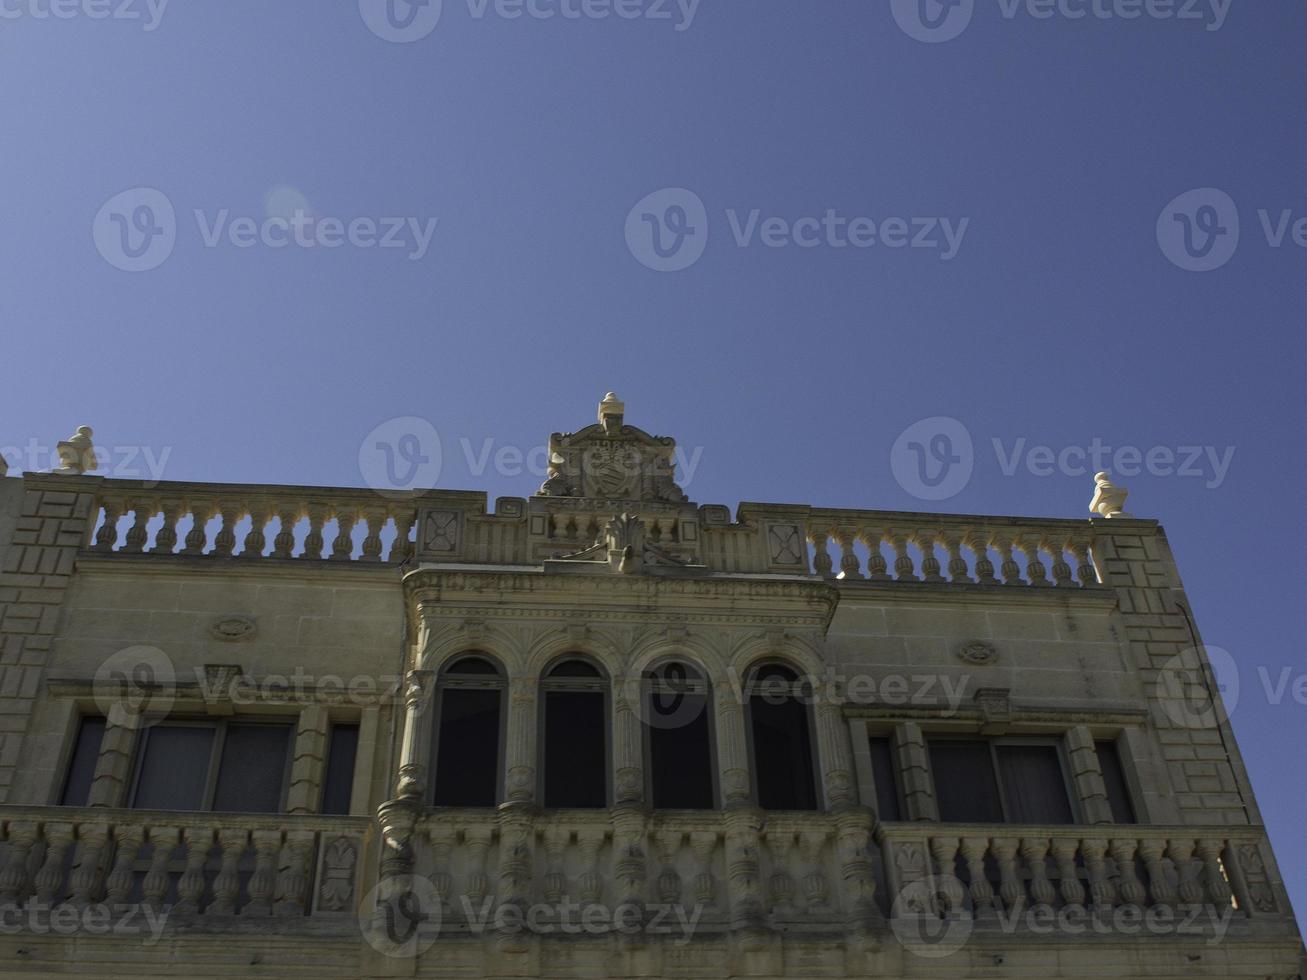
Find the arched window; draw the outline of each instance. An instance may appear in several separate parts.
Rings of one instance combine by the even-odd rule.
[[[543,748],[542,752],[543,804],[549,808],[602,808],[608,806],[609,794],[608,680],[594,664],[585,659],[569,658],[559,662],[547,671],[541,683]]]
[[[503,702],[506,686],[503,671],[492,661],[478,653],[456,659],[442,670],[438,684],[437,711],[433,726],[435,765],[433,783],[433,802],[435,806],[468,807],[491,807],[499,803],[502,769],[502,736]]]
[[[807,691],[794,670],[782,664],[768,663],[754,668],[749,674],[746,689],[752,772],[759,806],[771,810],[811,810],[818,809],[813,745],[810,733]]]
[[[702,673],[685,663],[673,661],[659,664],[645,673],[643,680],[643,719],[652,806],[662,809],[713,809],[716,805],[715,776],[711,735],[709,690]]]

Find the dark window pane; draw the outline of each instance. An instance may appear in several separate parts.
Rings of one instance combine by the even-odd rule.
[[[546,807],[557,808],[607,807],[605,697],[600,692],[570,692],[550,691],[545,696],[545,736],[544,795]]]
[[[468,657],[457,662],[448,669],[447,673],[462,675],[498,676],[498,671],[490,661],[479,657]]]
[[[488,807],[496,805],[498,784],[501,692],[497,690],[473,690],[447,689],[441,695],[438,746],[435,774],[434,804],[438,806]]]
[[[1010,822],[1024,824],[1069,824],[1075,822],[1058,752],[1056,746],[1020,745],[998,745],[997,752],[1001,779]]]
[[[749,701],[759,805],[764,809],[781,810],[811,810],[817,807],[806,706],[793,698],[752,697]]]
[[[598,678],[602,676],[596,667],[582,660],[568,660],[557,665],[549,673],[548,677],[561,678]]]
[[[1099,741],[1096,746],[1101,769],[1114,822],[1125,824],[1135,823],[1137,818],[1132,804],[1118,745],[1115,741]]]
[[[650,747],[653,807],[667,809],[713,809],[714,805],[712,758],[706,697],[702,694],[654,690],[649,693],[646,732]]]
[[[359,726],[337,724],[332,727],[327,756],[321,812],[325,814],[349,814],[359,733]]]
[[[941,820],[947,822],[1001,823],[1004,818],[988,743],[981,741],[932,741],[928,744],[938,806]]]
[[[212,810],[225,812],[273,813],[281,809],[291,729],[289,725],[243,724],[228,724]]]
[[[898,821],[902,819],[897,782],[897,769],[894,750],[891,739],[887,737],[871,737],[870,742],[870,751],[877,805],[878,816],[881,821]]]
[[[105,720],[100,717],[83,717],[80,722],[76,743],[70,758],[65,786],[60,803],[66,806],[83,806],[87,804],[105,728]]]
[[[215,730],[211,727],[159,726],[147,729],[133,806],[139,809],[198,810],[203,809]]]

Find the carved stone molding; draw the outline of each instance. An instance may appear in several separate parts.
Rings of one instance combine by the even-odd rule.
[[[209,625],[209,633],[215,639],[225,642],[240,642],[252,639],[257,631],[257,623],[252,617],[241,615],[230,615],[217,618]]]

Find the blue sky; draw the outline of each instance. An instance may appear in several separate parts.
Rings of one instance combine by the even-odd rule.
[[[1307,202],[1302,4],[1260,0],[1193,4],[1197,19],[1118,16],[1135,8],[1115,0],[1030,7],[1015,0],[978,0],[947,13],[933,35],[904,2],[709,0],[694,6],[623,0],[627,14],[568,18],[549,0],[514,18],[512,5],[445,0],[438,22],[418,8],[403,44],[391,39],[376,2],[129,2],[122,17],[94,18],[95,0],[75,0],[68,18],[46,17],[47,0],[2,0],[0,10],[4,151],[0,156],[0,325],[5,341],[0,445],[46,447],[88,422],[128,476],[128,447],[147,447],[171,479],[363,485],[359,448],[374,428],[400,416],[427,419],[442,441],[439,485],[525,496],[541,479],[493,457],[542,445],[550,431],[587,424],[603,391],[617,389],[634,424],[678,437],[697,462],[688,490],[699,502],[806,501],[828,505],[1083,517],[1093,488],[1078,449],[1134,447],[1154,465],[1118,479],[1132,490],[1130,510],[1165,523],[1207,642],[1231,652],[1242,684],[1234,724],[1298,908],[1307,907],[1307,850],[1299,831],[1307,771],[1284,762],[1307,717],[1291,683],[1307,672],[1302,643],[1303,330]],[[912,440],[972,464],[945,500],[923,499],[903,455]],[[302,211],[307,248],[269,219]]]

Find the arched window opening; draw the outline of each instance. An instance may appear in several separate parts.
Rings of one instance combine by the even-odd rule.
[[[818,808],[815,775],[816,769],[809,723],[808,692],[793,669],[781,664],[768,663],[756,668],[751,672],[746,689],[750,736],[751,764],[759,807],[770,810],[813,810]]]
[[[503,671],[485,656],[471,655],[455,660],[442,671],[438,687],[438,705],[434,728],[435,767],[433,783],[433,802],[435,806],[458,807],[492,807],[499,802],[502,765],[502,735],[503,703],[506,687]]]
[[[543,744],[543,802],[547,808],[602,808],[609,805],[608,682],[600,670],[587,660],[571,658],[562,661],[550,669],[542,680]]]
[[[652,806],[661,809],[712,809],[716,807],[715,773],[711,738],[710,703],[707,682],[698,670],[684,663],[674,661],[660,664],[645,673],[643,680],[643,720]]]

